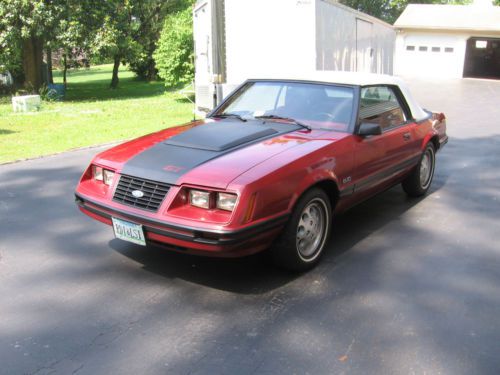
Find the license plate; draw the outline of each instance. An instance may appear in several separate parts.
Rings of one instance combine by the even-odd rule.
[[[127,241],[144,246],[146,246],[146,242],[142,225],[140,225],[125,221],[116,218],[112,218],[114,233],[116,238]]]

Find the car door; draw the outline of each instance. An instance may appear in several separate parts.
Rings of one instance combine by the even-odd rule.
[[[358,123],[366,122],[377,123],[381,128],[383,134],[364,137],[356,135],[354,137],[354,166],[353,177],[355,195],[364,194],[369,195],[388,186],[394,180],[412,166],[415,158],[415,151],[416,143],[414,139],[410,112],[403,100],[401,94],[397,88],[388,86],[370,86],[360,89],[359,119]]]

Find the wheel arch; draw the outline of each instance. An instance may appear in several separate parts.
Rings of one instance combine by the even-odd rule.
[[[334,179],[322,179],[313,183],[309,185],[298,194],[294,198],[291,203],[290,207],[290,211],[293,211],[297,203],[303,195],[304,195],[309,191],[315,188],[318,188],[324,191],[327,196],[328,196],[332,210],[333,211],[338,201],[340,196],[340,192],[337,183]]]
[[[330,199],[330,202],[332,210],[334,210],[340,196],[340,192],[337,184],[336,181],[327,179],[318,182],[310,187],[310,189],[315,188],[319,188],[323,190],[327,195]]]
[[[430,142],[432,142],[434,146],[436,152],[437,151],[438,151],[440,147],[440,144],[438,135],[433,135],[429,141]]]
[[[433,142],[432,143],[434,147],[435,151],[438,151],[440,147],[439,136],[438,134],[434,133],[430,133],[425,137],[423,142],[422,143],[421,151],[423,152],[429,142]]]

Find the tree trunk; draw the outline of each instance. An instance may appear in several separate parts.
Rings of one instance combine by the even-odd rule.
[[[25,76],[25,88],[29,91],[37,93],[43,82],[42,72],[43,54],[43,41],[39,38],[31,37],[23,40],[23,68]]]
[[[146,77],[147,81],[152,81],[156,80],[157,76],[157,73],[155,63],[153,59],[150,59],[148,66],[147,71]]]
[[[67,67],[68,69],[67,62],[67,56],[66,51],[63,55],[63,83],[66,90],[67,84]]]
[[[54,83],[53,78],[52,56],[51,48],[49,46],[46,51],[47,61],[47,71],[48,73],[47,77],[48,79],[48,83],[52,84]]]
[[[117,88],[119,82],[118,73],[119,68],[120,64],[120,56],[118,55],[117,54],[114,58],[114,62],[112,78],[110,86],[110,88],[114,89]]]
[[[152,81],[157,79],[157,71],[155,61],[153,57],[152,57],[155,51],[156,47],[156,43],[152,42],[149,46],[148,55],[149,56],[148,63],[147,79],[148,81]]]

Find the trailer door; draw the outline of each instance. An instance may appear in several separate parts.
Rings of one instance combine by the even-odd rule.
[[[373,54],[372,39],[372,35],[373,23],[357,18],[356,19],[356,72],[365,72],[369,73],[373,72]]]

